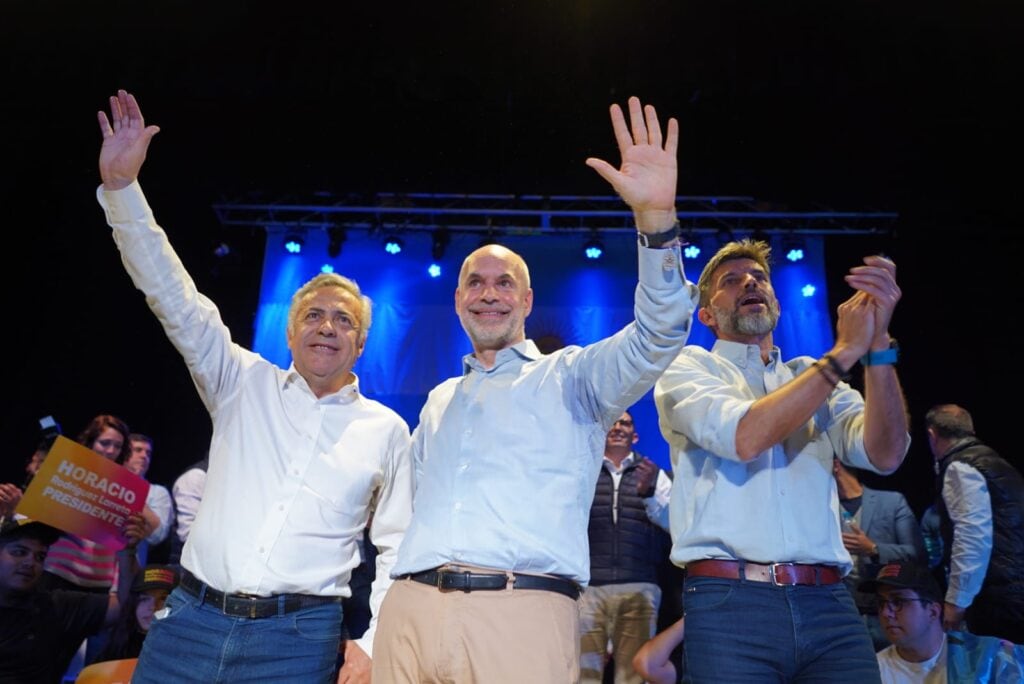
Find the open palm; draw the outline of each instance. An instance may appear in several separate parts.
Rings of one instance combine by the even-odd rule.
[[[109,120],[105,112],[98,112],[98,120],[103,140],[99,160],[100,175],[107,190],[116,190],[125,187],[136,179],[143,163],[152,137],[160,130],[157,126],[146,127],[138,104],[134,96],[120,89],[117,95],[110,98],[111,115]]]

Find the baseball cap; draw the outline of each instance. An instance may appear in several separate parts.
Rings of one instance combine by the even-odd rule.
[[[147,565],[136,573],[130,590],[134,592],[141,592],[154,589],[163,589],[170,591],[176,587],[179,581],[179,573],[176,566],[168,565]]]
[[[875,592],[882,585],[915,590],[921,598],[939,602],[943,601],[943,594],[936,580],[928,568],[917,564],[905,563],[890,563],[881,567],[875,578],[861,582],[856,589],[862,592]]]
[[[0,528],[0,540],[4,542],[26,537],[37,539],[49,547],[62,535],[61,531],[56,528],[23,516],[16,516],[4,520]]]

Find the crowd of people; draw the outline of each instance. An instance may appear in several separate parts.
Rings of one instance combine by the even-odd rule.
[[[749,681],[910,682],[988,676],[988,681],[1019,681],[1024,623],[1024,480],[1015,468],[975,437],[971,415],[959,405],[936,405],[925,418],[939,477],[934,515],[939,522],[940,578],[931,573],[921,525],[901,495],[864,487],[857,473],[892,474],[910,449],[909,416],[897,371],[898,349],[889,329],[901,292],[892,260],[870,255],[844,277],[853,294],[837,308],[835,343],[822,357],[786,357],[772,338],[782,312],[772,284],[770,247],[748,238],[724,244],[693,283],[684,272],[676,212],[678,124],[635,99],[609,110],[621,164],[586,160],[633,210],[639,246],[633,322],[608,338],[543,354],[524,331],[535,300],[524,258],[501,245],[485,245],[464,258],[454,307],[471,345],[460,373],[431,390],[414,431],[392,410],[362,394],[354,369],[372,325],[372,303],[352,279],[321,273],[294,292],[284,332],[293,360],[284,370],[234,342],[214,303],[200,294],[147,203],[138,178],[157,127],[146,124],[134,95],[119,90],[99,117],[102,140],[98,197],[126,270],[183,358],[213,422],[209,453],[166,488],[153,483],[142,509],[124,527],[124,549],[118,551],[15,514],[23,486],[0,484],[0,679],[59,682],[85,639],[85,664],[134,658],[132,681],[540,682]],[[76,440],[145,479],[155,443],[116,416],[98,415]],[[651,389],[673,468],[663,470],[634,449],[639,440],[629,409]],[[686,343],[694,317],[715,334],[711,349]]]

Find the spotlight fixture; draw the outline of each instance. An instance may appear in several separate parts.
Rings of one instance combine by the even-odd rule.
[[[437,278],[441,276],[442,271],[441,267],[436,263],[431,263],[427,270],[428,274],[433,278]]]
[[[385,239],[384,248],[387,253],[393,255],[399,254],[402,250],[404,246],[402,240],[394,236],[390,236]]]
[[[286,251],[291,254],[300,254],[304,245],[304,239],[299,233],[288,233],[285,237],[283,245]]]
[[[585,244],[583,248],[585,256],[588,260],[597,260],[601,258],[604,252],[604,247],[600,240],[595,235]]]
[[[347,236],[343,228],[335,226],[331,226],[326,229],[328,237],[328,242],[327,253],[330,258],[336,258],[340,255],[342,248]]]
[[[451,237],[447,229],[443,228],[439,228],[433,231],[432,236],[431,256],[435,263],[441,261],[446,249],[450,242]]]
[[[686,245],[683,249],[683,254],[685,258],[692,259],[696,259],[699,255],[701,251],[699,246],[691,243]]]

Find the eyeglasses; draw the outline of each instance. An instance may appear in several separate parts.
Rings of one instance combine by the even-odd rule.
[[[925,604],[934,602],[928,599],[904,597],[893,597],[889,599],[878,598],[876,601],[878,612],[880,613],[890,607],[894,613],[899,613],[905,605],[911,602],[920,602]]]

